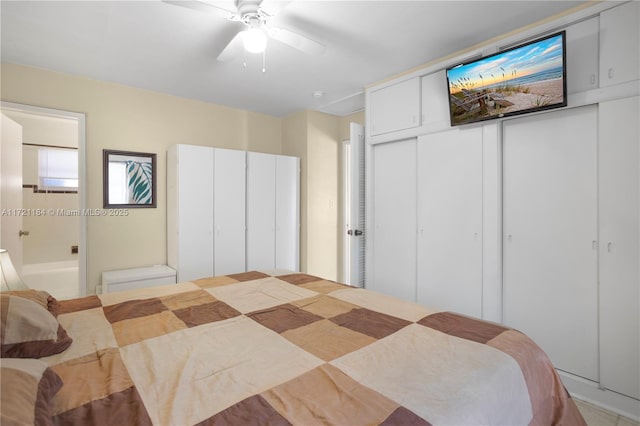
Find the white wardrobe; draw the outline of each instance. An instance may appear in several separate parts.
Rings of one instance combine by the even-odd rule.
[[[529,32],[530,37],[566,26],[568,107],[562,109],[453,128],[448,125],[448,100],[443,85],[445,62],[407,73],[367,89],[367,288],[443,309],[504,323],[528,334],[544,349],[561,372],[564,384],[572,394],[633,418],[640,418],[640,66],[640,2],[630,1],[619,5],[605,2]]]
[[[299,158],[191,145],[174,145],[167,152],[167,188],[168,264],[177,271],[178,282],[257,269],[280,269],[299,270]]]

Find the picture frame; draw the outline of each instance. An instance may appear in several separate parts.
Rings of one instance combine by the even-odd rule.
[[[157,155],[153,153],[146,153],[104,149],[103,154],[103,205],[104,209],[123,208],[157,208]]]

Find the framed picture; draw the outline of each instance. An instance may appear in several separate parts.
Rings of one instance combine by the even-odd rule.
[[[157,204],[156,187],[156,154],[113,150],[103,150],[103,208],[155,208]]]

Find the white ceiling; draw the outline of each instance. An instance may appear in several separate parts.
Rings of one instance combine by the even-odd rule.
[[[0,1],[1,22],[1,61],[54,70],[282,117],[305,108],[343,115],[363,107],[363,88],[367,85],[580,5],[585,1],[507,1],[383,1],[299,0],[288,3],[272,21],[274,25],[296,31],[326,45],[326,50],[321,56],[309,56],[276,41],[270,41],[266,51],[266,72],[262,73],[262,55],[247,54],[244,69],[242,55],[230,62],[219,62],[215,59],[235,33],[237,24],[212,15],[158,1]],[[319,100],[311,96],[314,91],[325,92]]]

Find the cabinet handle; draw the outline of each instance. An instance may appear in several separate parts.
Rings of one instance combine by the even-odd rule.
[[[597,242],[598,241],[594,240],[592,242],[592,249],[595,250],[597,249]]]
[[[590,81],[591,85],[595,85],[596,83],[596,76],[595,74],[591,74]]]
[[[608,253],[612,253],[612,250],[613,246],[612,242],[608,242],[607,247],[607,249]]]
[[[609,68],[608,71],[608,77],[609,79],[613,79],[614,77],[614,68]]]

